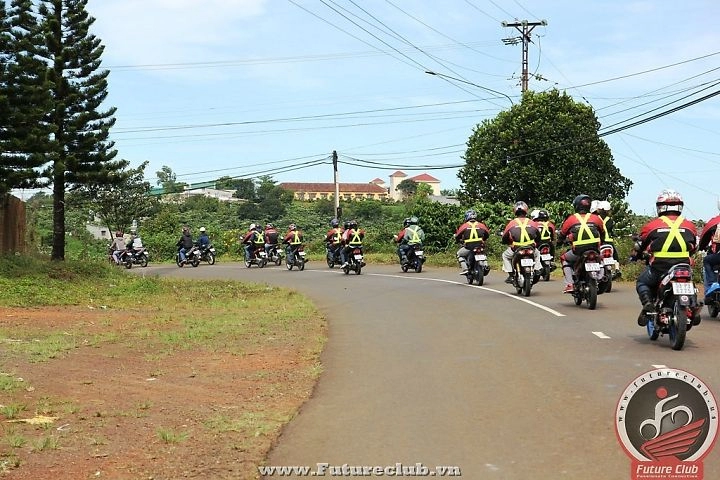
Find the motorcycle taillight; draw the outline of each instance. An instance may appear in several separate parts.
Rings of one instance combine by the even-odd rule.
[[[546,254],[550,254],[550,248],[547,246],[542,247],[542,248],[540,253],[544,255]]]
[[[692,274],[690,270],[684,269],[676,269],[673,276],[674,280],[681,282],[687,282],[691,280]]]
[[[528,248],[527,248],[520,250],[519,254],[524,256],[528,256],[533,255],[533,250]]]
[[[601,256],[604,258],[610,258],[613,256],[613,252],[612,248],[606,248],[601,250]]]
[[[596,261],[597,259],[597,253],[593,251],[591,251],[587,253],[585,258],[589,261]]]

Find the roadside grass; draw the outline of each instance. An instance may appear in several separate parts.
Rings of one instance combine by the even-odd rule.
[[[33,461],[32,456],[63,450],[72,439],[86,445],[100,446],[112,441],[100,430],[121,418],[143,418],[154,409],[154,401],[142,398],[125,410],[102,409],[83,401],[81,394],[70,399],[54,398],[35,391],[22,377],[31,364],[52,365],[76,349],[91,348],[106,356],[104,347],[112,345],[153,363],[179,355],[207,356],[213,354],[256,358],[264,353],[295,351],[306,361],[293,367],[295,379],[307,379],[311,387],[303,387],[305,401],[322,369],[319,358],[326,339],[325,320],[307,298],[291,290],[266,285],[226,281],[190,281],[134,275],[106,264],[69,261],[53,262],[31,257],[12,256],[0,258],[0,309],[29,315],[39,307],[60,307],[78,314],[57,326],[51,317],[40,322],[13,322],[12,328],[0,326],[0,421],[5,448],[0,447],[0,473],[20,468]],[[249,455],[252,462],[259,463],[300,404],[290,414],[285,404],[259,402],[240,406],[234,417],[220,418],[210,409],[202,423],[211,435],[230,435],[224,443]],[[59,423],[85,422],[85,431],[61,430],[48,436],[47,430],[20,418],[34,415],[60,418]],[[155,435],[162,443],[174,445],[202,441],[189,431],[162,426],[156,428]],[[256,382],[263,382],[267,392],[275,392],[279,379],[259,366],[257,373],[247,373]],[[78,388],[94,385],[90,379],[75,378]],[[165,373],[161,367],[151,368],[149,376],[161,376]],[[23,404],[28,392],[33,392],[35,399]]]

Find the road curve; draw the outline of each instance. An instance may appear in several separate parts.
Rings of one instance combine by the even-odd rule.
[[[304,272],[288,271],[283,267],[250,268],[228,263],[180,269],[174,266],[152,266],[142,273],[194,278],[221,278],[268,283],[293,288],[311,297],[329,320],[329,340],[321,358],[325,368],[313,396],[286,428],[266,464],[272,466],[308,466],[312,476],[330,476],[329,468],[345,466],[390,469],[422,465],[432,477],[459,471],[443,467],[457,467],[463,478],[517,480],[573,479],[598,480],[630,478],[630,463],[615,435],[614,410],[626,386],[639,375],[660,365],[691,371],[708,384],[718,398],[720,391],[720,373],[717,369],[720,321],[709,318],[689,333],[683,351],[673,351],[664,337],[653,343],[635,322],[639,305],[631,283],[616,283],[612,292],[599,297],[597,310],[575,306],[556,280],[536,284],[529,298],[519,297],[498,272],[491,272],[483,287],[468,286],[454,269],[427,267],[421,274],[401,272],[398,266],[367,266],[358,277],[311,261]],[[720,460],[714,451],[704,461],[705,479],[720,479]],[[294,474],[264,478],[306,478],[310,475]]]

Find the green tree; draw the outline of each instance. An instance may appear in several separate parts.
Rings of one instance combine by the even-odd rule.
[[[4,1],[0,10],[0,58],[0,123],[3,127],[0,132],[0,194],[15,188],[30,188],[43,186],[40,169],[47,161],[46,155],[52,130],[46,119],[47,112],[51,109],[50,85],[47,80],[47,65],[39,55],[43,50],[44,39],[38,19],[33,10],[32,0],[13,0],[10,4],[10,9],[6,11]]]
[[[184,188],[187,184],[185,183],[177,182],[177,178],[171,167],[163,165],[160,170],[156,172],[157,179],[157,185],[162,186],[164,193],[169,194],[183,192]]]
[[[404,179],[397,185],[396,190],[402,193],[404,198],[413,197],[417,191],[418,183],[411,179]]]
[[[600,124],[591,107],[574,101],[569,95],[553,90],[548,92],[526,92],[520,104],[475,127],[469,140],[465,156],[466,164],[457,175],[463,183],[460,195],[461,201],[468,203],[475,201],[496,201],[510,203],[519,200],[535,205],[570,199],[583,192],[594,198],[613,198],[619,200],[625,199],[632,182],[615,167],[609,146],[597,135]]]
[[[244,199],[251,201],[255,198],[255,185],[252,179],[239,179],[226,176],[216,179],[216,188],[220,189],[235,190],[234,197]]]
[[[94,20],[86,11],[87,0],[44,0],[39,3],[38,11],[45,40],[45,48],[37,53],[49,66],[49,78],[53,103],[48,118],[54,132],[48,158],[50,164],[46,173],[52,183],[53,197],[53,243],[51,255],[52,260],[65,260],[65,199],[66,189],[71,191],[86,185],[110,184],[121,181],[123,176],[116,174],[127,166],[127,162],[114,160],[117,153],[113,142],[109,140],[109,132],[115,121],[115,108],[100,110],[107,96],[107,84],[108,70],[100,70],[103,47],[100,40],[89,32]]]

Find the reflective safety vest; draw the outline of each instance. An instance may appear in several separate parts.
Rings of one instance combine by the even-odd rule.
[[[265,242],[264,236],[264,232],[261,232],[255,231],[255,235],[253,241],[255,244],[264,246]]]
[[[522,220],[514,219],[521,232],[520,239],[517,241],[513,240],[512,246],[517,247],[522,247],[532,245],[534,241],[530,236],[527,230],[527,227],[529,223],[529,218],[523,218]]]
[[[362,244],[362,239],[359,230],[352,229],[348,237],[349,239],[348,245],[355,246],[363,245]]]
[[[600,239],[596,236],[588,226],[587,221],[591,214],[580,215],[579,213],[576,213],[575,216],[580,223],[580,228],[578,232],[577,239],[572,242],[573,247],[598,243]]]
[[[338,228],[333,229],[334,234],[333,232],[332,240],[333,244],[337,244],[340,243],[342,234],[342,229]]]
[[[681,233],[681,229],[680,226],[684,220],[684,217],[678,216],[674,222],[666,217],[661,215],[660,219],[670,228],[667,236],[660,251],[653,252],[653,256],[659,258],[685,258],[689,257],[689,253],[687,244]],[[680,248],[680,251],[669,251],[674,241],[676,241]]]
[[[302,241],[300,238],[300,232],[296,230],[292,232],[292,234],[293,236],[290,242],[290,245],[298,245],[302,243]]]
[[[407,239],[407,243],[413,245],[423,243],[418,232],[419,226],[415,225],[411,225],[406,228],[406,232],[403,238]],[[408,231],[412,234],[409,239],[407,233]]]
[[[479,227],[477,226],[479,222],[475,221],[468,222],[469,227],[467,230],[469,231],[469,235],[465,242],[480,242],[483,240],[479,233]]]
[[[551,234],[551,230],[549,226],[550,221],[542,221],[544,222],[540,222],[541,227],[540,230],[540,240],[545,241],[550,241],[552,238]]]
[[[607,243],[614,243],[614,239],[610,236],[610,233],[607,227],[607,222],[609,218],[610,217],[599,217],[602,219],[605,231],[605,238],[602,240]]]

